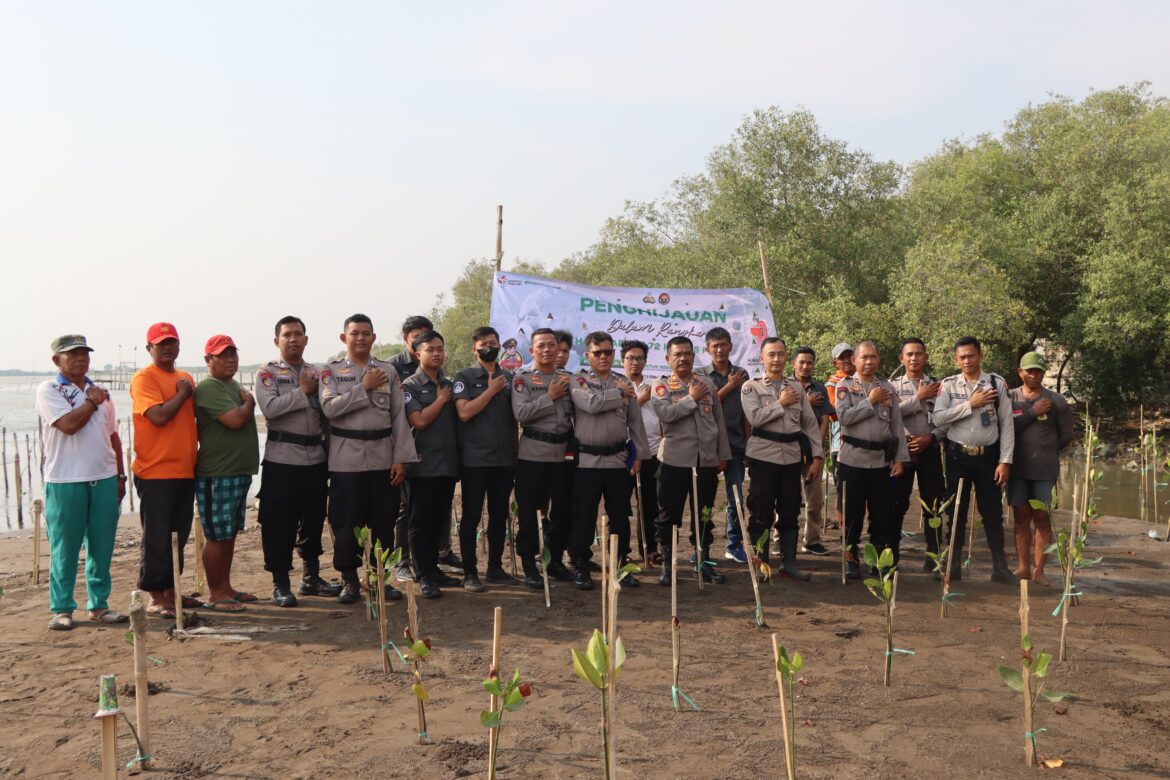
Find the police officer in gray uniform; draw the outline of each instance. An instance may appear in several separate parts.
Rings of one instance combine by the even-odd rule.
[[[534,362],[532,371],[518,371],[512,381],[512,404],[514,417],[522,427],[519,445],[515,488],[518,511],[517,549],[528,581],[541,576],[535,562],[540,552],[537,527],[537,512],[551,500],[549,532],[544,539],[552,556],[547,574],[562,581],[574,581],[574,576],[563,564],[564,553],[569,543],[573,510],[571,500],[574,463],[570,452],[573,424],[573,403],[570,397],[570,373],[556,367],[558,348],[556,332],[548,328],[533,330],[530,349]]]
[[[575,507],[574,527],[569,552],[576,568],[575,587],[588,590],[593,588],[589,567],[599,501],[604,496],[608,525],[606,532],[618,536],[618,554],[624,562],[630,553],[629,499],[631,478],[641,470],[640,458],[649,447],[635,390],[625,377],[612,371],[615,351],[612,335],[598,331],[586,335],[584,347],[591,369],[574,375],[571,386],[571,397],[575,407],[575,428],[579,452],[579,461],[574,479]],[[621,581],[622,587],[636,587],[639,581],[629,572]],[[631,458],[627,445],[631,442],[635,451]]]
[[[303,574],[299,589],[300,595],[337,596],[342,588],[319,577],[319,559],[322,552],[321,539],[326,511],[328,477],[318,387],[318,370],[303,360],[303,351],[308,342],[303,322],[298,317],[286,316],[276,323],[274,340],[281,357],[266,364],[257,374],[254,393],[260,409],[266,420],[267,434],[261,481],[259,519],[266,570],[271,572],[274,586],[273,601],[279,606],[291,607],[297,604],[289,582],[294,545],[302,560]]]
[[[658,536],[663,549],[663,570],[658,583],[669,586],[672,568],[673,527],[681,526],[684,507],[692,493],[692,468],[697,469],[697,512],[713,508],[718,482],[718,475],[732,456],[716,387],[710,378],[693,373],[694,349],[689,337],[677,336],[667,342],[666,357],[673,372],[656,380],[650,401],[662,425],[662,438],[659,449],[660,466],[658,479],[660,510],[658,521]],[[726,580],[708,560],[699,562],[699,571],[705,581],[721,584]],[[702,550],[705,554],[713,541],[712,524],[708,516],[708,522],[702,523]],[[698,542],[692,529],[690,537],[693,546]]]
[[[503,569],[502,560],[508,523],[509,502],[514,482],[517,431],[511,404],[511,374],[498,365],[500,342],[498,332],[484,325],[472,333],[472,346],[476,359],[475,365],[460,371],[454,376],[453,395],[459,420],[460,470],[462,513],[459,535],[464,574],[463,587],[473,593],[484,590],[477,573],[476,538],[485,497],[488,508],[487,538],[488,546],[487,583],[514,586],[517,581]],[[542,588],[542,580],[537,577],[530,587]]]
[[[824,459],[820,424],[800,381],[784,376],[787,354],[785,341],[776,337],[768,337],[761,344],[761,359],[765,372],[765,377],[748,381],[741,390],[743,414],[752,428],[746,451],[751,479],[747,499],[749,515],[747,546],[762,536],[766,540],[759,555],[765,563],[770,559],[767,537],[778,515],[783,564],[780,573],[803,581],[810,577],[797,567],[796,561],[802,488],[803,462],[807,451],[809,479],[819,480]]]
[[[367,525],[383,549],[394,549],[394,524],[399,502],[398,487],[405,479],[405,464],[418,460],[404,408],[403,390],[390,363],[369,356],[376,338],[370,318],[363,314],[353,314],[346,320],[341,338],[346,345],[346,357],[328,364],[321,373],[319,393],[322,411],[330,423],[329,456],[330,479],[329,517],[334,533],[334,566],[342,573],[343,587],[338,600],[344,604],[356,603],[361,597],[357,572],[362,555],[353,530]],[[400,598],[402,594],[387,585],[388,598]]]
[[[959,496],[956,522],[954,502],[949,508],[951,533],[956,534],[948,577],[953,581],[961,578],[968,509],[972,486],[993,562],[992,581],[1011,584],[1017,580],[1006,563],[1001,493],[1010,476],[1015,440],[1011,398],[1004,378],[982,371],[981,345],[975,337],[965,336],[955,343],[955,360],[962,372],[944,380],[935,403],[933,421],[935,425],[946,430],[945,456],[948,498],[956,493],[959,479],[964,481],[963,495]]]
[[[443,337],[435,331],[427,331],[414,340],[412,346],[420,365],[416,373],[403,383],[406,416],[415,433],[415,445],[419,460],[407,465],[407,477],[411,493],[409,540],[415,578],[424,597],[433,598],[441,596],[441,587],[457,587],[461,581],[440,571],[438,567],[440,531],[443,525],[449,524],[455,486],[459,471],[457,435],[457,418],[453,401],[453,386],[444,374],[445,344]]]
[[[893,386],[875,375],[880,360],[876,346],[871,340],[858,342],[853,358],[856,371],[854,376],[841,379],[837,385],[835,406],[841,427],[841,448],[839,456],[839,472],[844,490],[847,555],[847,575],[851,580],[860,578],[858,550],[864,518],[868,509],[870,541],[879,550],[891,548],[897,564],[901,532],[891,512],[893,499],[893,479],[900,476],[909,457],[899,405]]]

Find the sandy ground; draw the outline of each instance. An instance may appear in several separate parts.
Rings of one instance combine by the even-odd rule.
[[[778,582],[762,588],[769,631],[754,627],[751,586],[744,566],[724,566],[730,582],[699,591],[692,573],[681,578],[682,686],[702,711],[674,712],[670,699],[670,592],[645,575],[643,588],[623,592],[619,601],[620,631],[630,656],[618,688],[619,776],[710,778],[784,776],[780,721],[769,634],[807,658],[797,690],[797,771],[801,777],[924,777],[958,769],[967,777],[1011,778],[1031,775],[1023,763],[1022,697],[1003,686],[995,667],[1018,664],[1018,589],[988,582],[989,556],[981,544],[949,618],[939,619],[939,585],[917,567],[921,536],[910,539],[895,614],[896,647],[915,652],[896,656],[892,687],[880,684],[885,641],[883,608],[860,583],[840,584],[838,557],[801,559],[814,572],[811,583]],[[481,777],[486,775],[487,733],[477,720],[488,699],[481,688],[490,657],[492,607],[504,607],[503,668],[519,667],[536,692],[525,708],[505,717],[500,756],[501,777],[600,777],[599,698],[572,674],[569,647],[583,648],[599,618],[601,594],[559,585],[547,611],[541,595],[522,588],[494,588],[480,595],[448,590],[440,601],[421,601],[422,632],[435,648],[424,670],[432,700],[426,710],[433,744],[419,747],[411,679],[399,663],[388,677],[382,672],[376,627],[358,606],[346,608],[329,599],[304,598],[297,609],[275,609],[261,561],[259,532],[250,522],[236,557],[236,583],[264,597],[240,616],[197,612],[203,626],[274,628],[241,642],[209,637],[168,639],[164,620],[150,619],[149,651],[161,664],[150,668],[154,776],[169,778]],[[1090,547],[1106,561],[1082,576],[1083,599],[1071,616],[1069,661],[1053,664],[1048,687],[1077,694],[1068,706],[1039,705],[1040,753],[1065,760],[1066,777],[1170,777],[1170,583],[1170,545],[1149,539],[1136,520],[1106,517],[1092,531]],[[48,632],[47,586],[30,586],[31,537],[0,538],[0,735],[0,775],[11,777],[97,777],[99,768],[99,727],[94,715],[99,674],[117,674],[125,710],[133,717],[132,654],[120,628],[81,625],[70,633]],[[126,608],[136,569],[137,520],[125,516],[114,561],[115,607]],[[1060,623],[1051,616],[1060,593],[1034,587],[1031,628],[1038,647],[1056,650]],[[136,754],[129,728],[120,722],[118,753],[123,765]],[[400,637],[406,609],[401,601],[392,607],[393,637]]]

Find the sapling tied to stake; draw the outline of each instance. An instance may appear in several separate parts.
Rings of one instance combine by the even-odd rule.
[[[940,503],[936,497],[931,505],[927,505],[923,499],[919,498],[925,520],[924,534],[934,541],[934,551],[928,549],[925,554],[934,566],[933,571],[935,578],[939,580],[943,579],[943,569],[945,564],[946,552],[942,542],[945,513],[956,496],[952,496]]]
[[[493,696],[498,705],[495,709],[481,711],[480,716],[481,725],[491,730],[490,741],[488,779],[493,780],[496,776],[496,766],[498,755],[497,747],[504,712],[514,712],[520,709],[532,692],[530,683],[520,683],[520,671],[517,667],[511,679],[506,685],[502,685],[497,675],[493,674],[483,681],[483,688]]]
[[[889,687],[892,670],[892,660],[895,653],[912,654],[911,651],[895,649],[893,645],[893,612],[896,607],[896,591],[898,574],[894,566],[894,554],[892,548],[885,548],[879,554],[874,544],[866,544],[863,550],[863,556],[866,563],[879,576],[866,578],[864,584],[874,597],[883,603],[886,621],[886,642],[883,685]]]
[[[373,577],[369,582],[369,589],[376,593],[377,616],[379,623],[380,642],[383,664],[383,670],[388,675],[391,671],[391,660],[389,651],[392,646],[389,637],[389,612],[386,600],[386,584],[391,571],[400,563],[402,556],[401,547],[393,550],[383,550],[380,541],[376,541],[373,549],[374,563]]]
[[[575,648],[571,649],[573,668],[578,677],[599,691],[601,699],[604,776],[607,780],[613,780],[612,770],[614,757],[611,752],[613,725],[610,721],[609,697],[612,683],[616,682],[626,658],[625,650],[620,637],[614,639],[611,659],[611,653],[600,631],[595,629],[584,654]]]
[[[796,674],[803,668],[804,663],[799,651],[790,656],[785,648],[778,645],[777,636],[773,633],[771,637],[781,709],[786,772],[788,780],[795,780],[795,702],[794,687]]]
[[[1047,676],[1052,656],[1046,652],[1035,652],[1028,628],[1028,580],[1020,580],[1021,666],[1020,670],[1000,664],[998,671],[1006,686],[1024,695],[1025,759],[1028,766],[1036,766],[1038,758],[1050,767],[1060,766],[1062,762],[1056,759],[1046,760],[1037,754],[1037,734],[1047,729],[1036,730],[1034,719],[1035,704],[1042,697],[1051,702],[1057,702],[1071,695],[1064,692],[1044,691],[1044,681]]]
[[[418,638],[418,625],[417,602],[414,590],[416,583],[407,581],[405,588],[408,600],[408,626],[404,628],[404,637],[409,655],[408,659],[412,666],[415,677],[415,682],[411,689],[416,699],[419,728],[418,736],[420,744],[430,744],[431,740],[428,733],[425,710],[425,705],[429,700],[429,696],[423,684],[421,665],[430,654],[432,646],[429,638]]]

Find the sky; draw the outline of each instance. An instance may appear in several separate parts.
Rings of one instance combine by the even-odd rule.
[[[152,321],[171,321],[182,336],[182,365],[200,364],[204,340],[219,332],[234,337],[245,365],[274,358],[273,323],[288,313],[306,320],[313,361],[338,351],[344,317],[359,311],[371,316],[381,341],[392,342],[405,315],[428,312],[470,261],[494,256],[496,205],[504,205],[504,268],[517,259],[555,263],[589,247],[627,200],[653,200],[677,177],[702,172],[707,156],[756,108],[809,109],[827,133],[880,158],[909,164],[936,151],[945,140],[1000,132],[1016,112],[1055,93],[1081,99],[1090,92],[1149,80],[1156,95],[1170,91],[1170,59],[1164,43],[1170,4],[1158,2],[629,2],[234,2],[0,2],[0,368],[51,369],[49,342],[63,333],[83,333],[95,348],[94,365],[145,360],[145,331]]]

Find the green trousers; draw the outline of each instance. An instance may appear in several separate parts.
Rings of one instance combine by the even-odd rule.
[[[87,608],[91,610],[106,610],[111,589],[110,568],[120,510],[116,476],[94,482],[64,483],[46,483],[46,524],[51,553],[50,570],[50,611],[55,612],[72,612],[77,606],[74,595],[79,555],[83,541],[87,552],[86,562]]]

